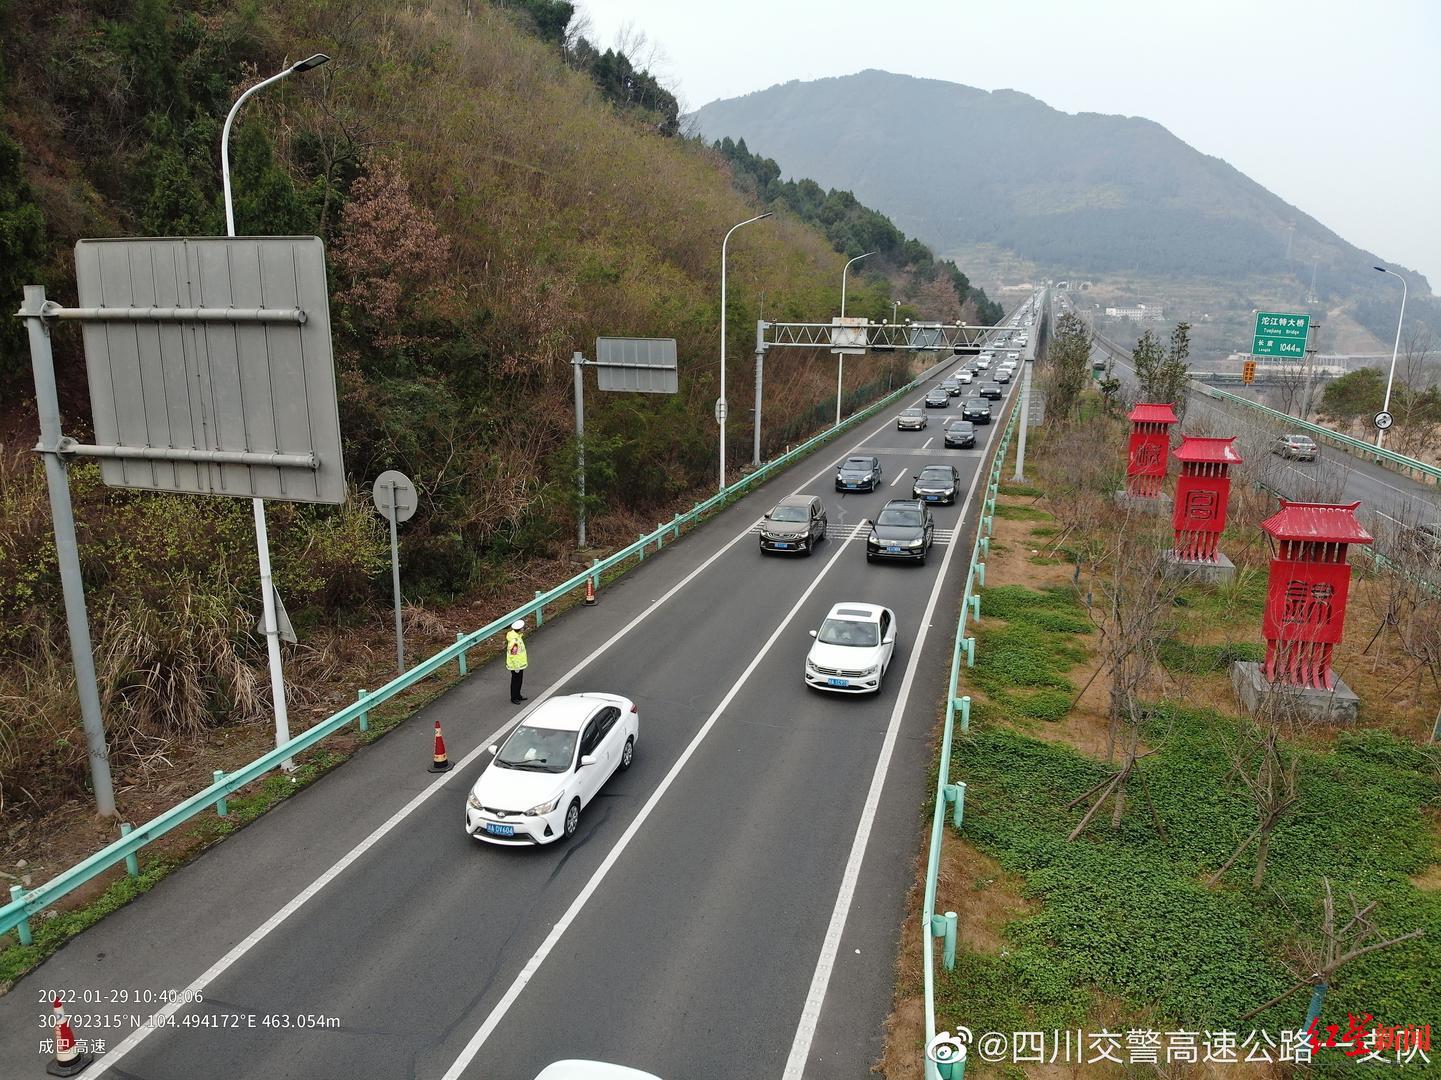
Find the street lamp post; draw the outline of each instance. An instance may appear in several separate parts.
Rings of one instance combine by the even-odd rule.
[[[256,496],[252,501],[262,593],[263,623],[266,640],[275,717],[277,748],[290,740],[277,615],[264,500]],[[259,90],[291,75],[309,70],[328,62],[329,56],[317,53],[258,83],[243,92],[230,109],[223,127],[221,163],[227,234],[230,238],[236,236],[229,164],[229,139],[233,122],[242,104]],[[292,758],[281,763],[284,770],[289,771],[295,767]]]
[[[840,316],[843,321],[845,317],[847,282],[848,271],[851,265],[875,253],[873,250],[850,259],[843,268]],[[836,420],[836,427],[841,423],[843,366],[845,352],[840,352],[838,356],[837,389]]]
[[[768,212],[737,223],[725,235],[722,246],[720,358],[720,387],[716,407],[716,417],[719,428],[719,457],[718,490],[723,490],[725,486],[727,401],[726,396],[726,354],[727,292],[726,267],[727,247],[730,236],[741,227],[773,216],[773,212]]]
[[[1398,278],[1403,286],[1403,296],[1393,350],[1393,354],[1388,376],[1382,412],[1388,412],[1399,348],[1399,344],[1401,333],[1407,296],[1407,283],[1404,277],[1384,267],[1374,266],[1375,270]],[[1377,448],[1382,447],[1385,433],[1384,429],[1377,428],[1376,443]]]

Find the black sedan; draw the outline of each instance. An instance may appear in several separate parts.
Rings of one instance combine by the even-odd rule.
[[[867,541],[866,556],[868,563],[880,559],[891,559],[924,563],[933,539],[934,527],[932,516],[925,504],[916,500],[896,500],[888,501],[872,525]]]
[[[991,410],[989,402],[978,395],[963,399],[961,414],[963,419],[978,424],[989,424],[991,420]]]
[[[847,459],[838,465],[834,488],[838,491],[875,491],[881,483],[882,470],[878,458],[871,456],[855,456]]]
[[[938,387],[928,392],[925,398],[924,403],[927,408],[944,408],[948,406],[950,395],[943,387]]]
[[[976,444],[976,436],[974,424],[966,420],[956,420],[947,425],[944,435],[944,444],[945,448],[967,449],[974,448]]]
[[[981,383],[976,392],[981,396],[989,399],[993,401],[1000,400],[1004,393],[999,384],[992,382]]]
[[[920,473],[915,475],[912,492],[913,498],[921,502],[955,504],[957,497],[960,480],[958,471],[953,466],[946,464],[926,465]]]

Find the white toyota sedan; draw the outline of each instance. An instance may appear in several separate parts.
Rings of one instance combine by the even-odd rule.
[[[808,686],[818,689],[844,693],[878,693],[884,675],[893,655],[896,632],[895,615],[890,609],[866,603],[839,603],[832,608],[819,629],[809,632],[816,639],[805,661],[804,679]]]
[[[543,844],[575,835],[582,811],[614,773],[630,768],[638,735],[638,709],[631,700],[617,695],[591,692],[553,697],[539,704],[500,746],[489,747],[494,755],[466,799],[465,830],[474,838],[501,845],[520,846]]]

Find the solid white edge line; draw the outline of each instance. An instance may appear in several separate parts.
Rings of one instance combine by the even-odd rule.
[[[243,957],[354,862],[488,750],[488,746],[632,630],[708,568],[738,542],[751,534],[756,522],[751,523],[590,654],[545,689],[542,694],[457,763],[458,768],[439,777],[385,821],[287,903],[184,988],[176,999],[151,1015],[146,1024],[138,1028],[95,1062],[90,1078],[102,1076],[120,1062],[152,1032],[165,1027],[170,1017],[191,1003],[195,993],[200,992]],[[832,468],[825,465],[792,490],[791,494],[798,493]],[[880,433],[890,421],[889,416],[860,440],[856,447]]]
[[[727,708],[807,601],[854,540],[859,530],[839,546],[781,621],[689,743],[576,897],[444,1074],[442,1080],[457,1080],[467,1068],[595,892]]]
[[[954,542],[948,545],[925,611],[876,765],[813,977],[783,1074],[783,1080],[801,1080],[820,1019],[829,982],[840,947],[840,941],[853,899],[903,716],[931,622],[953,556],[960,546]],[[972,482],[954,535],[960,536],[986,461],[982,456]]]

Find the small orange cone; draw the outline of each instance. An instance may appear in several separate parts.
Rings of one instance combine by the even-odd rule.
[[[437,720],[435,724],[434,747],[433,761],[428,770],[436,773],[448,771],[453,767],[448,758],[441,730],[441,723]]]
[[[79,1050],[67,1017],[64,1011],[60,998],[57,996],[52,998],[54,1013],[55,1057],[47,1066],[47,1074],[55,1076],[66,1077],[77,1075],[91,1063],[92,1056]]]
[[[586,591],[584,601],[584,606],[593,606],[597,603],[593,577],[588,577],[586,583]]]

